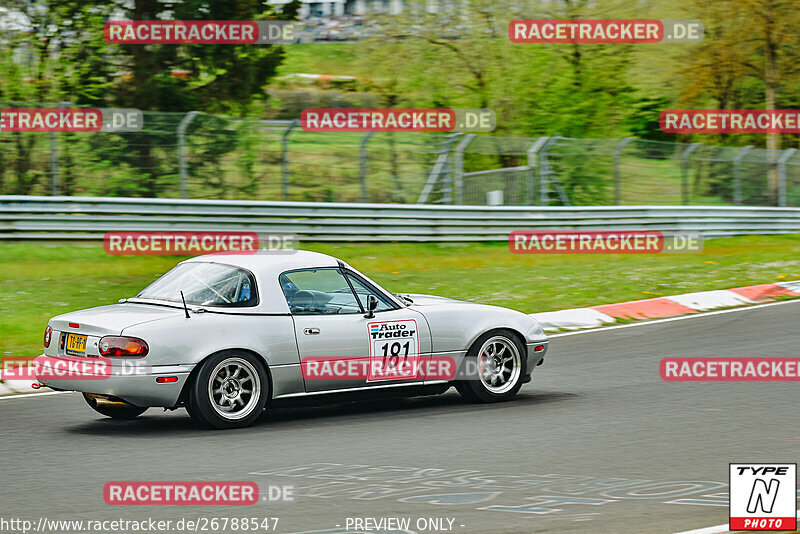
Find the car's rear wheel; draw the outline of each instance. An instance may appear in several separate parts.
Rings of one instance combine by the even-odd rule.
[[[254,355],[244,352],[225,352],[213,356],[204,361],[190,389],[187,411],[197,421],[206,426],[221,429],[245,427],[253,423],[262,412],[269,397],[269,383],[266,370],[262,362]]]
[[[139,407],[121,400],[115,399],[110,399],[100,396],[91,394],[83,393],[83,397],[89,406],[102,415],[116,419],[128,420],[136,418],[147,410],[147,407]]]
[[[186,409],[187,413],[192,419],[197,420],[198,420],[198,416],[197,415],[193,410],[191,404],[187,400],[184,406],[185,410]]]
[[[474,343],[467,353],[462,370],[465,379],[455,382],[455,387],[463,398],[471,402],[501,402],[513,398],[521,388],[526,371],[525,353],[521,341],[512,333],[504,330],[489,332],[483,335]]]

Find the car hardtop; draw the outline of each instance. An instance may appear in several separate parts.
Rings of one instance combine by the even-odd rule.
[[[304,250],[295,251],[261,251],[250,254],[221,254],[217,253],[200,256],[183,261],[179,264],[192,263],[215,263],[245,269],[255,276],[260,298],[258,305],[245,308],[227,310],[233,313],[247,312],[252,313],[288,314],[289,310],[284,293],[279,282],[279,276],[288,271],[321,268],[345,268],[351,271],[372,286],[398,307],[402,307],[402,303],[370,278],[344,262],[330,255]]]
[[[180,263],[216,263],[243,268],[253,273],[256,277],[258,282],[264,284],[277,279],[281,273],[297,269],[336,267],[347,264],[331,256],[311,251],[298,250],[296,251],[261,251],[250,254],[210,254],[192,258]]]

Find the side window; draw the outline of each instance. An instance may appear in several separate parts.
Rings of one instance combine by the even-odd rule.
[[[378,298],[378,305],[375,312],[393,309],[393,306],[381,295],[363,285],[358,279],[348,274],[347,277],[350,281],[361,303],[365,310],[367,309],[367,296],[371,294]]]
[[[279,281],[292,314],[299,315],[347,314],[361,313],[361,309],[344,277],[338,269],[330,268],[322,268],[288,272],[280,275]]]

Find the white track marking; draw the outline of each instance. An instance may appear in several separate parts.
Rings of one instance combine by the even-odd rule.
[[[675,534],[718,534],[722,533],[729,532],[729,524],[725,524],[708,527],[677,533]]]
[[[619,325],[601,327],[570,332],[558,333],[548,335],[549,338],[553,338],[613,330],[618,329],[651,325],[664,323],[688,319],[711,316],[750,310],[758,308],[782,305],[794,303],[800,303],[800,299],[795,300],[791,300],[767,303],[722,310],[695,313],[674,317],[635,322]]]
[[[12,394],[0,396],[0,401],[6,400],[23,398],[32,397],[53,395],[69,393],[78,393],[71,391],[53,391],[49,392],[29,393]]]

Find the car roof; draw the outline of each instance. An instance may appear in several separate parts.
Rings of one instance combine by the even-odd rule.
[[[340,260],[325,254],[302,250],[290,251],[261,251],[251,254],[209,254],[188,259],[180,263],[218,263],[247,269],[254,274],[259,288],[260,300],[258,306],[249,308],[241,308],[241,311],[261,313],[289,313],[288,305],[278,282],[278,276],[288,270],[321,267],[338,267]]]
[[[194,262],[220,263],[244,268],[254,273],[258,278],[267,277],[276,277],[281,273],[289,270],[316,267],[337,267],[340,260],[326,254],[302,250],[294,250],[292,251],[260,251],[250,254],[211,254],[195,257],[185,261],[185,263]]]

